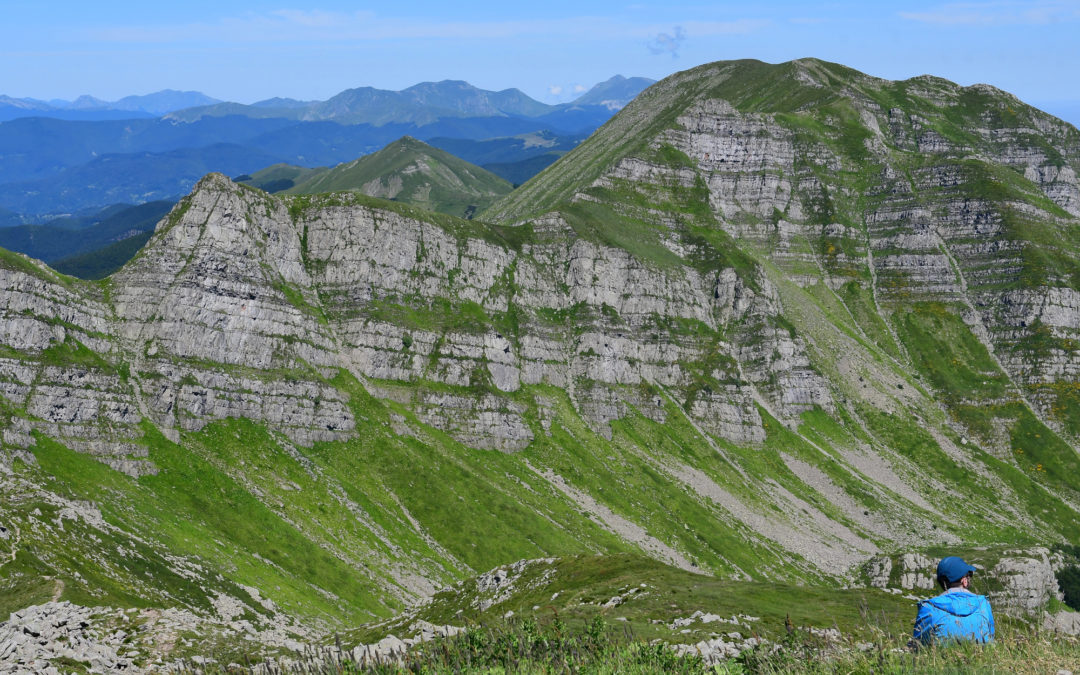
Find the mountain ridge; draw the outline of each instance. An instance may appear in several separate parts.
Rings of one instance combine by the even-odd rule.
[[[539,102],[515,88],[498,91],[483,90],[461,80],[445,80],[438,82],[423,82],[398,91],[378,89],[370,86],[347,89],[326,100],[306,103],[284,99],[282,106],[271,105],[266,101],[251,106],[228,102],[173,112],[165,117],[190,123],[205,116],[246,115],[257,117],[281,117],[309,121],[335,121],[346,124],[371,124],[379,126],[390,122],[424,124],[447,117],[506,116],[530,118],[559,115],[570,112],[582,113],[593,109],[616,110],[654,81],[645,78],[615,76],[609,80],[599,83],[570,103],[551,105]],[[611,94],[605,100],[603,92]],[[603,113],[597,110],[593,116]]]
[[[88,95],[82,95],[71,101],[54,99],[47,102],[29,98],[16,98],[0,95],[0,121],[14,119],[23,116],[19,111],[36,113],[41,116],[69,119],[122,119],[124,114],[133,113],[137,116],[156,116],[196,106],[213,105],[221,101],[196,91],[181,91],[170,89],[163,90],[143,95],[129,95],[115,101],[107,101]]]
[[[724,66],[724,70],[740,67],[758,72],[768,72],[767,78],[776,78],[781,71],[790,70],[792,78],[812,78],[819,75],[828,80],[836,77],[830,69],[835,68],[845,77],[850,77],[862,82],[893,85],[901,87],[907,84],[943,85],[953,90],[978,92],[993,91],[1019,102],[1014,96],[988,85],[977,84],[966,87],[961,87],[941,78],[925,75],[895,82],[867,75],[838,64],[833,64],[815,59],[802,59],[774,65],[754,60],[723,62],[732,66]],[[707,64],[683,72],[662,81],[665,87],[710,86],[709,75],[716,75],[716,64]],[[757,102],[747,101],[752,110],[758,111],[762,105],[778,108],[790,104],[781,98],[775,104],[771,98],[762,97]],[[650,100],[641,102],[638,107],[652,109],[652,116],[658,114],[654,103],[667,93],[658,89],[650,95]],[[547,191],[555,190],[559,199],[565,199],[567,188],[560,186],[544,186]],[[506,214],[496,210],[491,215],[497,218],[521,216],[521,210],[513,210]],[[683,105],[681,101],[668,99],[666,115]],[[527,187],[515,195],[514,200],[520,201],[533,188]],[[820,84],[802,88],[804,94],[822,88]],[[721,73],[714,86],[722,87],[727,74]],[[758,83],[749,78],[743,86],[753,89]],[[636,141],[638,137],[632,132],[626,135],[628,142]],[[552,207],[553,202],[550,198],[544,206],[535,207],[539,209]],[[589,179],[574,176],[574,180],[580,183]],[[619,152],[631,152],[631,148],[623,147]],[[603,167],[602,162],[590,164],[596,167]],[[1049,114],[1038,111],[1046,118],[1053,118]],[[593,141],[597,145],[603,145],[602,141]],[[506,208],[510,208],[508,199]]]
[[[981,550],[979,564],[1008,577],[1007,551],[1074,541],[1080,536],[1080,420],[1075,383],[1080,367],[1080,216],[1076,212],[1079,131],[993,90],[928,79],[889,84],[835,64],[807,60],[774,66],[751,61],[712,63],[658,82],[585,142],[473,221],[357,194],[273,195],[209,174],[168,214],[138,256],[102,283],[78,282],[17,254],[0,254],[1,504],[21,533],[23,554],[6,568],[13,587],[34,597],[42,570],[66,582],[62,596],[118,606],[139,602],[214,616],[224,596],[260,630],[291,618],[297,634],[385,618],[438,588],[526,559],[633,553],[696,575],[803,585],[923,588],[931,554]],[[57,520],[84,535],[70,540],[43,524]]]

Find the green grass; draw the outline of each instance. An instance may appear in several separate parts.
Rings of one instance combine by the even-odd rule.
[[[467,300],[455,302],[445,298],[436,296],[431,298],[422,298],[408,299],[413,302],[393,302],[389,300],[374,300],[364,310],[365,314],[373,319],[387,322],[410,329],[437,332],[460,332],[478,334],[488,331],[493,324],[493,320],[480,304]]]
[[[695,168],[695,164],[686,153],[671,145],[666,143],[657,148],[654,155],[654,159],[659,163],[675,168]]]
[[[869,640],[858,640],[846,635],[837,640],[821,637],[799,628],[781,638],[744,651],[739,655],[708,667],[696,653],[680,658],[664,643],[647,643],[632,627],[598,618],[580,627],[572,627],[560,619],[495,621],[476,626],[461,635],[437,640],[412,649],[401,662],[388,664],[356,664],[334,646],[308,653],[290,665],[274,665],[275,672],[290,673],[515,673],[530,674],[579,673],[595,675],[674,673],[712,673],[718,675],[761,675],[837,673],[893,675],[976,673],[1016,673],[1024,675],[1069,671],[1080,658],[1080,642],[1074,637],[1053,636],[1025,626],[999,624],[994,644],[966,644],[911,650],[907,635],[890,633],[875,625],[875,617],[868,616],[865,622],[873,631]],[[228,672],[216,663],[205,667],[186,660],[178,672],[214,674]]]
[[[97,353],[91,350],[78,340],[68,334],[63,342],[55,343],[41,352],[40,360],[44,365],[55,366],[82,366],[99,370],[114,371],[113,366],[106,361]]]
[[[295,184],[285,189],[288,194],[306,194],[348,191],[355,191],[405,202],[426,209],[469,219],[499,197],[508,193],[513,189],[509,182],[483,169],[410,137],[403,137],[377,152],[327,170],[289,177]]]
[[[77,499],[98,501],[104,517],[161,544],[165,551],[204,562],[214,574],[227,574],[225,586],[236,597],[248,597],[235,583],[257,586],[291,612],[356,620],[388,612],[375,586],[302,533],[198,453],[199,437],[184,450],[147,428],[151,459],[161,472],[135,480],[112,470],[93,459],[41,438],[35,453],[42,470],[58,491]],[[86,590],[105,589],[119,606],[153,606],[167,600],[197,607],[207,605],[206,590],[177,574],[157,550],[131,540],[117,542],[140,553],[111,563],[112,569],[95,568],[95,556],[84,556],[79,550],[59,551],[60,560],[53,563],[60,571],[79,570],[83,580],[69,582],[70,596]],[[248,448],[272,448],[265,431],[255,429],[249,422],[236,421],[210,429],[205,448],[224,449],[229,439]],[[147,575],[154,580],[154,592],[145,594],[128,584]],[[324,586],[340,599],[331,602],[314,590],[314,585]]]
[[[324,326],[328,325],[328,318],[321,308],[311,304],[300,290],[294,286],[284,282],[281,282],[275,285],[275,288],[284,295],[287,301],[302,312],[315,317],[318,322]]]
[[[29,258],[23,255],[0,247],[0,268],[11,270],[23,273],[46,282],[57,283],[63,286],[70,286],[69,277],[57,274],[40,263],[36,264]]]
[[[303,167],[286,164],[275,164],[249,175],[238,176],[234,178],[234,182],[241,183],[272,193],[284,191],[317,175],[327,172],[329,169],[324,167],[314,168]]]
[[[1002,415],[1002,403],[1015,398],[1007,378],[990,356],[985,347],[962,321],[954,309],[940,303],[919,303],[894,316],[894,324],[915,365],[941,395],[955,418],[962,422],[976,435],[985,439],[993,434],[994,419]]]
[[[621,214],[609,205],[588,201],[581,201],[562,208],[560,213],[578,236],[597,243],[627,250],[640,260],[662,268],[672,268],[682,264],[682,260],[661,242],[661,232],[657,226],[639,218]]]
[[[44,578],[41,574],[42,569],[39,562],[29,560],[30,555],[26,553],[21,553],[22,558],[15,561],[20,570],[16,572],[8,571],[4,578],[0,581],[0,616],[7,617],[12,613],[20,609],[30,606],[44,603],[50,600],[56,588],[56,581]]]
[[[844,285],[838,292],[841,298],[863,332],[881,349],[895,358],[900,358],[899,349],[877,307],[871,292],[864,286],[858,282],[852,281]]]
[[[915,614],[913,602],[875,589],[838,590],[834,588],[785,584],[769,581],[733,581],[686,572],[633,553],[601,556],[576,556],[549,562],[538,561],[525,568],[505,599],[480,612],[474,601],[489,597],[479,591],[474,580],[468,580],[436,594],[430,604],[398,620],[404,625],[419,618],[440,625],[487,625],[498,621],[510,610],[517,619],[547,622],[557,618],[572,629],[584,629],[600,617],[610,623],[620,616],[638,639],[689,643],[708,638],[712,632],[739,631],[746,638],[754,635],[777,641],[786,634],[785,624],[789,617],[795,625],[839,629],[846,634],[867,637],[867,616],[872,615],[880,627],[895,635],[909,631]],[[691,622],[686,633],[671,628],[672,621],[689,617],[697,610],[727,618],[749,615],[755,617],[735,624]],[[344,644],[373,640],[399,627],[393,622],[363,628],[340,636]],[[603,606],[618,595],[623,601],[615,606]]]

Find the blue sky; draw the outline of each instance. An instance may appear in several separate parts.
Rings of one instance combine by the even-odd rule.
[[[1080,100],[1080,0],[882,3],[878,2],[599,2],[552,0],[537,2],[346,2],[338,0],[286,1],[258,6],[230,0],[184,0],[177,2],[3,0],[0,38],[0,94],[47,99],[89,94],[109,100],[166,88],[198,90],[218,98],[247,102],[275,96],[322,100],[346,88],[367,85],[397,90],[421,81],[461,78],[486,89],[516,87],[547,103],[572,99],[577,92],[615,74],[660,78],[677,71],[720,59],[755,58],[774,63],[808,55],[840,62],[876,76],[899,79],[930,72],[965,84],[986,81],[1036,103]]]

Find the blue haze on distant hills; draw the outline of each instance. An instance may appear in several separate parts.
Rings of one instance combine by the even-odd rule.
[[[66,214],[90,211],[114,204],[177,198],[188,191],[200,177],[213,170],[232,175],[254,172],[272,163],[284,162],[309,167],[335,165],[370,153],[405,135],[453,146],[465,158],[494,157],[493,168],[513,182],[523,182],[581,140],[652,83],[649,79],[617,76],[599,84],[571,103],[548,106],[517,90],[485,91],[462,81],[428,82],[396,92],[365,87],[347,90],[325,101],[304,102],[276,97],[250,105],[217,101],[197,92],[165,91],[107,102],[85,96],[72,101],[39,101],[0,97],[0,226],[42,221]],[[522,135],[544,134],[542,144],[522,142]]]

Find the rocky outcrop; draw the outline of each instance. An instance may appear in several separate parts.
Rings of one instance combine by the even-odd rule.
[[[119,627],[111,631],[105,627],[103,612],[113,614],[112,618],[122,620],[127,617],[120,611],[82,607],[63,602],[34,606],[13,613],[7,621],[0,623],[0,672],[10,673],[31,672],[60,674],[61,670],[50,662],[52,658],[84,663],[95,672],[135,671],[132,657],[138,655],[137,648],[123,644],[128,632]],[[104,635],[92,635],[91,628]]]
[[[1041,616],[1053,600],[1062,601],[1062,596],[1055,573],[1065,564],[1062,555],[1040,547],[1029,549],[1008,550],[991,558],[991,563],[983,566],[976,557],[974,566],[979,568],[974,577],[974,589],[988,596],[996,613],[1025,618]],[[871,586],[886,589],[898,589],[928,596],[940,591],[935,578],[938,559],[918,553],[906,553],[895,558],[875,557],[865,565]]]

